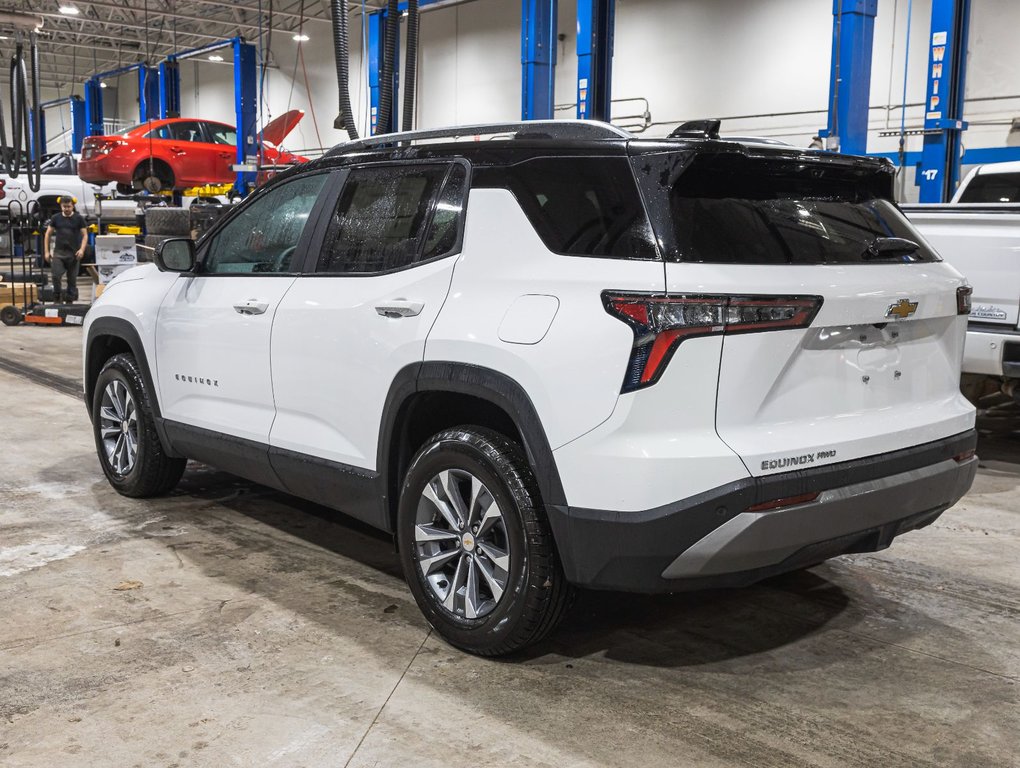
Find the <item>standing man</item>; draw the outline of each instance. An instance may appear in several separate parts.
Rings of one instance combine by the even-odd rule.
[[[44,239],[44,257],[46,262],[51,264],[54,289],[58,302],[74,303],[78,296],[76,281],[80,263],[84,256],[88,240],[86,220],[75,209],[74,197],[63,196],[58,199],[60,210],[48,223]],[[66,274],[66,292],[61,295],[61,276]],[[55,241],[51,257],[50,241],[55,235]]]

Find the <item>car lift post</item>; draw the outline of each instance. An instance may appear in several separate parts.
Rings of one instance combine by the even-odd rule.
[[[160,118],[180,117],[180,84],[179,61],[231,46],[233,52],[235,121],[237,144],[235,189],[241,197],[247,196],[257,181],[259,136],[257,131],[258,65],[256,47],[240,36],[168,56],[158,67],[158,93]]]
[[[386,10],[370,14],[368,21],[368,79],[370,98],[370,134],[391,133],[399,129],[399,102],[398,98],[399,80],[399,44],[392,70],[393,77],[392,102],[390,113],[390,124],[386,126],[377,125],[381,95],[381,76],[385,46],[386,26],[391,23]],[[392,21],[399,25],[399,19]],[[426,4],[420,1],[419,6]]]
[[[69,109],[69,114],[71,126],[71,151],[76,154],[81,152],[82,143],[85,136],[86,123],[85,118],[85,104],[81,97],[73,95],[71,96],[47,101],[40,104],[39,129],[41,140],[41,153],[45,154],[48,142],[45,114],[46,110],[67,105]]]
[[[88,78],[84,84],[84,115],[86,135],[93,136],[105,134],[102,95],[102,81],[118,77],[133,72],[137,72],[139,99],[139,123],[157,118],[158,83],[155,69],[143,63],[137,63],[131,65],[99,73]]]
[[[577,55],[578,59],[577,90],[577,119],[611,120],[611,96],[612,62],[614,43],[615,0],[577,0]]]
[[[877,0],[833,0],[833,40],[831,61],[828,118],[827,128],[818,132],[820,137],[826,140],[826,149],[851,154],[866,154],[867,147],[874,23],[877,12]]]
[[[962,132],[968,127],[963,120],[967,43],[971,0],[933,0],[932,5],[926,92],[923,146],[917,180],[920,187],[919,202],[924,203],[941,203],[951,198],[957,187],[960,172]]]
[[[554,95],[557,46],[557,0],[522,0],[521,49],[522,79],[522,120],[554,119]]]

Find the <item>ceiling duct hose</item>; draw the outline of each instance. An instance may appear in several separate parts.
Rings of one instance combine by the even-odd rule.
[[[36,33],[33,29],[30,33],[30,60],[32,80],[32,102],[31,109],[26,116],[31,118],[31,124],[29,161],[26,166],[26,174],[30,190],[37,193],[41,185],[41,173],[42,155],[45,147],[41,146],[41,106],[39,53]]]
[[[392,119],[394,67],[396,56],[400,18],[398,0],[388,0],[386,16],[386,26],[385,43],[382,66],[380,76],[380,101],[378,110],[377,127],[376,133],[389,133]]]
[[[12,144],[10,148],[11,153],[9,161],[9,175],[15,179],[21,171],[23,140],[27,131],[27,115],[25,111],[26,92],[25,71],[23,57],[23,44],[19,41],[16,45],[15,54],[10,61],[10,76],[9,80],[12,123]]]
[[[417,58],[419,35],[419,15],[418,0],[409,0],[408,4],[406,52],[405,73],[403,84],[402,131],[409,131],[413,129]]]
[[[339,113],[334,123],[334,128],[346,130],[350,139],[354,140],[359,138],[350,99],[349,54],[349,41],[348,18],[346,6],[346,0],[331,0],[331,9],[333,20],[333,36],[335,60],[339,93]]]

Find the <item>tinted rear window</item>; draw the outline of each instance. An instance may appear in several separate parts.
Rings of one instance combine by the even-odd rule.
[[[475,187],[507,187],[514,195],[547,248],[555,253],[628,259],[658,259],[651,227],[643,207],[629,163],[625,157],[597,157],[570,157],[536,158],[506,168],[478,169]]]
[[[978,175],[974,177],[965,189],[958,202],[964,203],[1013,203],[1020,202],[1020,173],[999,173]]]
[[[740,174],[718,169],[699,170],[696,163],[674,181],[668,192],[671,224],[682,261],[755,264],[796,264],[922,262],[940,260],[891,201],[871,196],[869,185],[850,178],[811,178],[800,173],[786,177],[774,166],[755,174],[752,162]],[[875,246],[889,238],[901,238],[916,244],[917,248],[904,247],[877,252]]]

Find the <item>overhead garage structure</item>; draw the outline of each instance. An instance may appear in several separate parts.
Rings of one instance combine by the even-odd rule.
[[[0,766],[610,767],[999,768],[1020,765],[1020,68],[1015,0],[0,0],[0,684]]]

